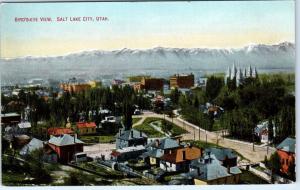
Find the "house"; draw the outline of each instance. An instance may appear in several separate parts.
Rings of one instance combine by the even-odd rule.
[[[160,167],[162,170],[170,172],[187,171],[189,167],[189,165],[191,161],[201,157],[201,149],[195,147],[189,146],[181,148],[179,148],[175,149],[165,153],[161,158],[160,163]]]
[[[261,122],[255,127],[254,132],[256,136],[260,139],[261,143],[268,143],[269,141],[269,137],[268,139],[269,135],[268,132],[269,121],[263,121]],[[273,134],[275,138],[275,123],[276,122],[272,121],[273,129]]]
[[[241,171],[238,167],[234,166],[235,167],[227,167],[227,168],[221,165],[220,161],[214,156],[216,155],[211,154],[207,153],[209,154],[206,154],[202,157],[198,159],[191,161],[189,172],[181,175],[187,178],[191,178],[192,180],[192,184],[199,185],[205,185],[210,184],[208,185],[219,184],[235,184],[239,182]]]
[[[76,125],[79,135],[94,134],[96,133],[96,126],[95,122],[77,122]]]
[[[144,133],[140,131],[138,131],[134,129],[128,129],[122,128],[122,130],[121,128],[116,136],[116,148],[119,149],[127,147],[142,145],[145,146],[147,143],[147,135]]]
[[[204,105],[200,105],[199,107],[200,111],[201,111],[206,114],[210,115],[210,114],[214,116],[214,118],[216,118],[220,117],[220,116],[224,111],[225,110],[221,107],[217,105],[214,105],[208,102]]]
[[[72,129],[68,128],[58,128],[52,127],[54,128],[49,128],[48,131],[48,135],[51,136],[60,136],[66,134],[70,135],[74,135],[74,131]]]
[[[227,168],[228,167],[232,167],[237,166],[237,155],[232,149],[226,148],[208,148],[203,151],[207,154],[212,154],[220,161],[221,165]]]
[[[295,146],[296,140],[288,137],[283,141],[276,147],[277,151],[278,156],[279,154],[280,159],[281,167],[280,171],[283,173],[287,174],[290,166],[295,167]]]
[[[43,149],[44,146],[44,142],[38,139],[34,138],[20,150],[20,155],[23,156],[29,155],[29,154],[35,150],[42,149]]]
[[[67,163],[71,161],[76,153],[84,151],[83,150],[83,144],[85,143],[76,138],[78,137],[73,137],[67,134],[62,135],[57,137],[53,136],[48,142],[49,147],[50,147],[54,150],[58,157],[58,160],[62,163]]]
[[[169,151],[174,150],[180,147],[179,143],[175,140],[170,138],[167,138],[163,139],[157,139],[151,142],[146,146],[147,150],[147,152],[146,152],[141,156],[144,160],[147,163],[151,166],[159,166],[160,163],[160,159],[165,153],[169,153]]]
[[[120,149],[114,150],[111,154],[111,160],[117,161],[120,162],[127,161],[131,159],[135,159],[139,157],[140,155],[146,151],[145,147],[143,145],[139,145],[137,146],[125,147]]]

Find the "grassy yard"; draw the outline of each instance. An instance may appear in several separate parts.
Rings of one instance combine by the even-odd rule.
[[[149,137],[151,138],[160,137],[164,137],[165,135],[159,132],[150,126],[148,123],[145,122],[142,124],[134,127],[135,129],[143,132]]]
[[[94,136],[80,136],[80,140],[81,140],[86,143],[110,143],[115,141],[115,137],[114,135],[100,136],[101,135],[97,136],[93,135]]]
[[[164,120],[165,119],[150,117],[144,120],[143,124],[136,126],[135,129],[139,130],[147,134],[149,138],[150,136],[151,138],[156,137],[164,137],[164,134],[161,133],[154,129],[150,124],[150,123],[154,123],[155,125],[159,127],[164,131],[166,131],[166,130],[169,132],[174,136],[180,135],[186,133],[186,130],[185,130],[174,124],[166,120],[165,121],[165,125],[162,125]],[[171,130],[168,130],[166,129],[170,129]]]
[[[133,118],[132,119],[132,123],[134,124],[138,122],[143,118],[139,117],[135,117]]]

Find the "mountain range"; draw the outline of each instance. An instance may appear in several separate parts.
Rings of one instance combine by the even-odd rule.
[[[29,56],[9,59],[2,59],[0,64],[1,68],[1,78],[3,83],[19,82],[33,78],[65,80],[71,77],[80,77],[89,79],[100,78],[103,76],[123,76],[139,74],[149,74],[161,76],[177,73],[198,72],[204,72],[209,71],[222,72],[234,63],[238,66],[245,67],[249,65],[257,67],[258,70],[284,70],[289,69],[291,70],[295,68],[295,44],[288,42],[281,43],[272,45],[258,44],[249,45],[242,48],[219,49],[203,48],[172,48],[158,47],[150,49],[129,49],[125,48],[120,50],[107,51],[97,50],[84,51],[60,56],[38,57]]]

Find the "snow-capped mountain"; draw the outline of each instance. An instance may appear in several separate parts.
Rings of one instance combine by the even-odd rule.
[[[89,78],[93,78],[105,75],[128,74],[143,74],[147,73],[154,74],[181,72],[196,72],[210,70],[219,71],[223,71],[234,63],[243,67],[250,65],[255,66],[259,69],[267,70],[270,69],[295,69],[295,44],[288,42],[284,42],[275,45],[253,44],[240,48],[232,49],[186,48],[170,48],[158,47],[150,49],[125,49],[111,51],[93,50],[67,54],[63,56],[41,57],[36,57],[30,56],[12,59],[5,59],[1,60],[1,68],[2,82],[15,80],[18,81],[35,77],[47,79],[49,78],[62,79],[75,76]]]

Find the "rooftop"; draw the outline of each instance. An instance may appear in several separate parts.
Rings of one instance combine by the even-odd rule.
[[[95,122],[77,122],[76,124],[77,128],[95,128],[96,126]]]
[[[169,138],[166,138],[162,139],[158,140],[160,139],[158,139],[154,141],[153,141],[147,146],[155,147],[155,148],[164,150],[169,149],[178,148],[179,146],[178,142],[176,140]]]
[[[200,157],[201,155],[201,149],[194,147],[185,147],[183,148],[179,148],[175,150],[173,150],[171,151],[173,152],[164,154],[164,155],[161,159],[171,163],[178,163],[183,162],[187,160],[194,160]]]
[[[289,137],[287,138],[279,144],[276,148],[280,150],[282,150],[288,152],[295,153],[295,143],[296,143],[295,139]]]
[[[58,136],[56,135],[70,134],[74,134],[73,130],[72,130],[68,128],[49,128],[48,130],[48,134],[51,135]]]
[[[140,146],[135,146],[127,147],[115,150],[117,151],[115,152],[122,153],[131,152],[136,151],[143,150],[146,148],[142,145],[138,145]]]
[[[117,136],[119,139],[126,140],[138,139],[143,138],[147,138],[147,135],[144,133],[140,131],[138,131],[134,129],[127,130],[121,129]],[[120,133],[121,131],[121,135]]]
[[[225,177],[230,176],[230,173],[228,173],[227,168],[226,168],[220,164],[220,163],[214,155],[213,154],[208,157],[207,158],[207,154],[205,157],[195,160],[194,159],[191,163],[191,166],[195,169],[187,174],[186,175],[194,178],[203,180],[208,181],[216,179]],[[233,167],[229,169],[235,174],[241,173],[241,172],[237,167]],[[204,161],[208,159],[211,161]]]
[[[75,137],[73,137],[67,134],[66,134],[56,137],[55,136],[51,138],[48,142],[51,144],[58,146],[64,146],[77,144],[81,144],[85,143]]]
[[[235,158],[237,158],[237,156],[235,152],[231,149],[227,148],[207,148],[206,150],[205,148],[205,153],[211,152],[210,153],[215,155],[215,156],[218,160],[222,160],[222,161],[226,159],[226,158],[230,159]]]

